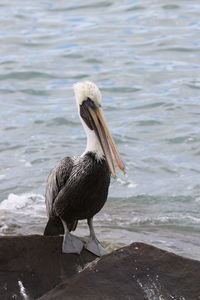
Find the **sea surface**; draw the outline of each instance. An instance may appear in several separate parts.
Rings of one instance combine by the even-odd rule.
[[[145,242],[184,256],[200,260],[200,2],[195,0],[185,1],[159,0],[139,1],[96,1],[92,0],[80,1],[29,1],[18,0],[10,1],[0,0],[0,188],[0,235],[41,234],[47,221],[44,199],[45,185],[48,174],[58,160],[66,156],[80,155],[85,150],[86,138],[78,116],[74,98],[73,85],[76,81],[90,80],[95,82],[102,90],[105,117],[127,167],[127,175],[118,172],[118,178],[112,180],[108,200],[104,208],[95,218],[95,229],[98,237],[109,251],[133,242]],[[88,231],[86,223],[81,220],[77,235],[87,235]]]

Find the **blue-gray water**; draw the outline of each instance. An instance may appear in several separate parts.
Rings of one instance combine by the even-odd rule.
[[[95,217],[95,226],[98,238],[110,249],[136,241],[146,242],[188,257],[199,259],[200,235],[200,125],[200,3],[194,0],[166,1],[153,0],[149,1],[52,1],[6,1],[0,1],[0,141],[0,234],[15,234],[42,233],[46,220],[46,216],[43,196],[48,172],[61,157],[81,154],[85,147],[85,134],[78,118],[72,87],[73,83],[82,80],[91,80],[98,84],[103,94],[103,106],[107,121],[127,166],[127,175],[119,174],[118,179],[112,181],[108,201],[102,212]],[[82,221],[78,234],[87,234],[87,226]]]

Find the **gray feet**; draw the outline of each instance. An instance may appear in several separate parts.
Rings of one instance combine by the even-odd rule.
[[[84,246],[88,251],[89,251],[98,256],[102,256],[108,253],[106,251],[97,239],[95,235],[92,221],[92,217],[89,220],[88,218],[88,223],[90,232],[90,236],[86,238],[80,238],[71,234],[70,233],[68,229],[67,225],[65,221],[61,219],[62,223],[63,223],[64,231],[65,232],[63,237],[62,252],[65,253],[73,253],[80,254]]]
[[[107,252],[100,243],[97,239],[93,239],[91,236],[83,238],[75,237],[77,236],[71,235],[70,233],[68,234],[63,236],[62,252],[65,253],[73,253],[80,254],[81,250],[82,252],[83,247],[85,248],[92,253],[99,257],[107,254]]]
[[[93,238],[94,237],[88,236],[90,237],[85,238],[85,242],[84,247],[89,251],[98,256],[102,256],[107,254],[107,252],[103,247],[98,240]]]
[[[73,253],[80,254],[81,250],[82,251],[84,243],[83,245],[83,243],[79,238],[71,234],[70,233],[68,229],[67,225],[65,221],[61,219],[62,223],[63,223],[64,231],[63,241],[62,248],[62,252],[65,253]]]
[[[65,253],[73,253],[80,254],[81,250],[82,251],[84,244],[79,238],[75,236],[70,234],[71,233],[68,233],[63,236],[62,252]]]
[[[90,236],[85,240],[86,242],[84,246],[86,249],[98,256],[102,256],[106,254],[107,254],[106,250],[105,250],[96,237],[93,226],[93,218],[91,218],[87,219],[87,220],[90,232]]]

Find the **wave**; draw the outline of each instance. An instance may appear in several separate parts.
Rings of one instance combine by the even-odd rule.
[[[186,230],[199,231],[200,217],[195,211],[198,211],[199,197],[184,197],[178,196],[174,197],[142,195],[138,195],[138,196],[126,198],[109,198],[102,211],[95,216],[95,221],[97,226],[104,226],[107,228],[120,228],[126,230],[135,230],[134,228],[139,226],[144,227],[175,227],[181,230]],[[47,219],[46,215],[45,200],[43,195],[29,192],[19,195],[12,193],[0,203],[0,231],[2,234],[11,232],[16,234],[21,233],[29,227],[30,233],[34,233],[31,227],[35,229],[39,228],[39,232],[44,225]],[[190,207],[190,211],[188,210],[188,206]]]
[[[26,193],[19,195],[13,194],[15,193],[10,193],[8,196],[8,198],[3,200],[0,204],[0,209],[2,214],[2,211],[13,211],[11,212],[17,211],[23,209],[31,209],[34,205],[34,209],[36,208],[35,204],[39,204],[41,205],[44,200],[44,196],[43,196],[39,194],[30,193]]]
[[[3,200],[0,204],[0,233],[3,235],[15,235],[39,233],[43,232],[44,223],[46,222],[46,213],[44,197],[43,195],[32,193],[26,193],[19,195],[12,193],[8,195],[8,198]]]
[[[56,77],[49,73],[42,72],[26,71],[20,71],[18,72],[10,72],[5,74],[1,74],[0,76],[0,80],[16,79],[19,80],[30,80],[34,78],[40,78],[51,79],[55,79]]]

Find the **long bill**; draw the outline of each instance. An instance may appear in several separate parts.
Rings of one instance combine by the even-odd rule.
[[[110,132],[103,115],[103,111],[102,111],[101,107],[95,107],[95,109],[91,107],[88,107],[89,112],[93,122],[93,128],[97,136],[105,156],[111,173],[115,178],[116,174],[116,173],[114,161],[115,160],[118,166],[124,173],[124,175],[126,171],[125,169],[125,165],[122,159],[121,158],[115,143]]]

